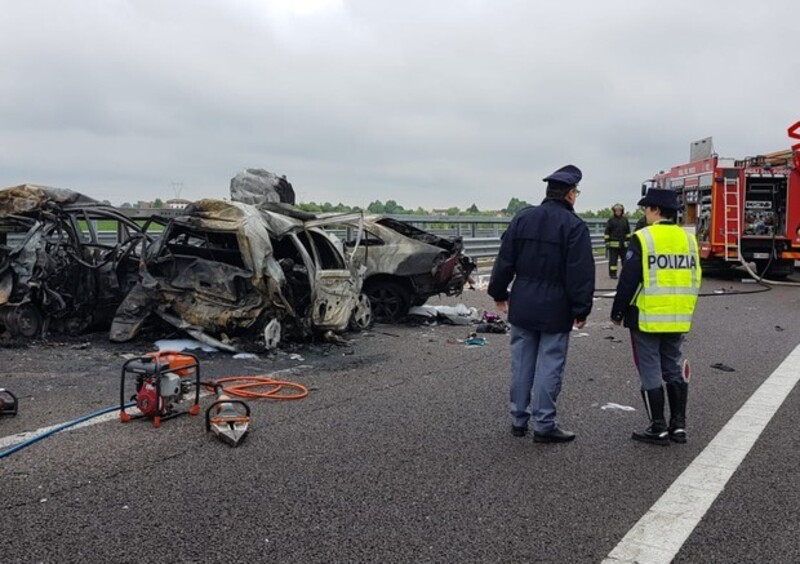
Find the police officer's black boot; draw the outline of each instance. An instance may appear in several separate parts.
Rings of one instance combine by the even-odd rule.
[[[671,382],[666,384],[669,405],[670,409],[670,419],[668,431],[670,440],[679,443],[685,443],[687,439],[685,415],[688,395],[688,384],[684,382]]]
[[[648,428],[641,432],[633,432],[632,437],[635,440],[666,446],[669,446],[669,440],[667,424],[664,418],[664,412],[665,396],[663,387],[660,386],[655,389],[641,391],[645,405],[651,424]]]

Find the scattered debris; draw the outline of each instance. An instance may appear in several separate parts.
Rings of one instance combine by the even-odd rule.
[[[18,412],[18,399],[9,389],[0,388],[0,417],[5,416],[15,416]]]
[[[196,340],[188,339],[163,339],[155,342],[154,345],[159,351],[169,351],[180,352],[185,351],[200,350],[204,352],[219,352],[216,348]]]
[[[776,325],[775,328],[776,331],[781,332],[785,330],[784,328],[778,325]]]
[[[622,341],[614,336],[610,335],[603,338],[606,340],[608,340],[612,342],[613,343],[621,343]]]
[[[711,365],[711,368],[727,372],[735,372],[735,369],[720,362]]]
[[[487,333],[504,334],[508,333],[510,329],[510,325],[497,313],[485,312],[480,322],[476,328],[476,332],[481,333]]]
[[[480,337],[475,333],[471,333],[469,336],[463,339],[448,339],[447,342],[449,344],[460,344],[465,345],[465,348],[468,348],[487,345],[489,343],[485,337]]]
[[[237,353],[232,356],[233,359],[248,360],[258,360],[259,357],[256,354],[252,353]]]
[[[636,411],[635,407],[623,405],[611,402],[609,402],[602,406],[601,405],[601,410],[609,410],[630,411]]]
[[[424,305],[411,307],[408,312],[409,315],[429,322],[436,321],[440,321],[454,325],[469,325],[477,322],[481,319],[478,310],[473,307],[468,307],[462,303],[455,306],[435,305]]]

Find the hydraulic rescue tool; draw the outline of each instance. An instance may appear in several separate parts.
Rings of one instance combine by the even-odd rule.
[[[18,401],[16,396],[9,390],[0,387],[0,416],[15,416],[18,411]]]
[[[199,411],[200,377],[200,369],[197,357],[189,353],[181,353],[163,351],[128,360],[123,365],[121,374],[120,395],[120,421],[126,422],[133,418],[151,418],[155,427],[159,427],[162,421],[184,414],[197,415]],[[135,393],[130,399],[136,402],[140,415],[131,415],[125,411],[125,400],[126,379],[129,374],[135,376]],[[194,387],[194,403],[187,410],[177,410],[176,407],[191,391]]]
[[[250,420],[250,408],[244,401],[233,399],[223,393],[222,385],[216,384],[217,400],[207,408],[205,415],[206,432],[212,431],[219,439],[233,447],[237,446],[247,433]]]

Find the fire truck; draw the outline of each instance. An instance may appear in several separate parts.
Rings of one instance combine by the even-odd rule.
[[[678,223],[688,229],[693,229],[698,241],[702,267],[706,275],[718,275],[732,267],[743,263],[754,264],[757,277],[776,279],[784,278],[793,272],[795,260],[800,259],[800,143],[790,149],[741,159],[722,158],[714,152],[712,137],[691,143],[690,162],[660,172],[642,185],[642,194],[651,186],[676,190],[681,208],[678,213]],[[800,121],[789,129],[790,136],[800,140]]]

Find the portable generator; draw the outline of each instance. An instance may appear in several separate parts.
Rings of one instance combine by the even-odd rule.
[[[200,368],[198,358],[190,353],[161,351],[126,361],[122,366],[120,389],[120,421],[126,422],[134,418],[146,417],[152,420],[155,427],[159,427],[162,421],[184,414],[197,415],[199,411],[200,379]],[[129,375],[135,378],[135,393],[129,400],[134,401],[141,414],[133,415],[126,412],[125,407],[126,381]],[[187,409],[178,411],[177,407],[192,391],[194,387],[194,403]]]
[[[16,416],[18,409],[18,401],[16,396],[9,390],[0,387],[0,416]]]

